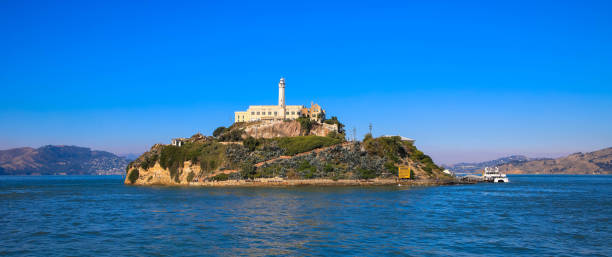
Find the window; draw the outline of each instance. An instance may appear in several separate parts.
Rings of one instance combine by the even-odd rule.
[[[277,116],[277,112],[274,112],[274,115]]]
[[[287,110],[286,115],[289,115],[289,112]]]
[[[295,115],[295,112],[291,112],[292,115]]]
[[[251,115],[255,115],[255,112],[251,112]]]
[[[268,115],[271,115],[273,113],[269,112],[268,111]]]
[[[260,115],[260,112],[257,112],[257,115]]]

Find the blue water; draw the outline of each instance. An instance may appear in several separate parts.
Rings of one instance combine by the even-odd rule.
[[[403,187],[304,187],[278,188],[205,188],[124,186],[120,177],[56,176],[44,177],[0,177],[0,255],[23,255],[46,256],[53,255],[140,256],[163,255],[169,256],[234,255],[366,256],[395,255],[494,255],[498,256],[535,255],[612,255],[612,176],[510,176],[511,183],[409,188]]]

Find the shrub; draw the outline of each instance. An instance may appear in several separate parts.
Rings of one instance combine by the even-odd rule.
[[[372,170],[360,168],[358,170],[358,175],[360,179],[366,179],[366,180],[375,178],[376,177],[376,173]]]
[[[228,131],[227,131],[221,135],[220,135],[219,139],[222,141],[226,141],[237,142],[242,140],[243,129],[232,129]]]
[[[310,131],[312,128],[314,122],[307,117],[300,117],[296,120],[300,123],[302,134],[303,135],[309,135]]]
[[[227,129],[227,128],[223,126],[219,126],[221,127],[216,128],[213,133],[214,138],[215,137],[218,137],[224,133]]]
[[[139,170],[137,169],[132,169],[128,177],[128,181],[129,180],[131,184],[134,184],[139,177]]]
[[[219,174],[210,178],[210,180],[215,181],[225,181],[229,179],[229,175],[224,173],[220,173],[222,174]]]
[[[258,144],[258,141],[254,138],[250,136],[243,140],[243,145],[250,151],[254,151]]]
[[[144,157],[143,161],[140,163],[140,167],[146,170],[154,166],[157,161],[158,157],[156,154],[152,154]]]
[[[193,181],[193,179],[195,175],[193,172],[190,172],[187,176],[187,182],[189,182]]]
[[[256,172],[256,167],[251,163],[243,163],[241,166],[240,174],[243,179],[253,179]]]
[[[331,138],[338,139],[344,141],[345,141],[345,135],[337,132],[336,131],[333,131],[329,132],[326,136]]]

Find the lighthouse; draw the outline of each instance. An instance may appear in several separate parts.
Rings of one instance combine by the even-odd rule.
[[[285,96],[285,80],[282,76],[279,83],[279,95],[278,104],[280,108],[281,106],[283,121],[286,117],[286,113]]]

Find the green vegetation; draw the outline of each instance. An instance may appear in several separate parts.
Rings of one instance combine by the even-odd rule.
[[[242,140],[242,136],[244,132],[242,129],[229,129],[219,136],[219,140],[221,141],[228,142],[237,142]]]
[[[195,175],[193,172],[190,172],[187,177],[187,182],[192,182]]]
[[[229,175],[224,173],[222,173],[217,175],[216,175],[210,178],[210,180],[215,181],[225,181],[229,180]]]
[[[421,164],[423,170],[429,174],[432,175],[434,171],[442,171],[442,169],[434,163],[430,156],[426,155],[415,147],[411,142],[406,141],[402,141],[400,137],[387,137],[373,138],[370,136],[366,135],[363,142],[365,150],[370,154],[387,158],[390,162],[385,163],[385,169],[390,171],[393,170],[393,174],[397,172],[396,168],[392,167],[393,164],[399,163],[401,158],[408,158],[413,161]]]
[[[139,177],[139,170],[137,169],[132,169],[128,177],[128,181],[129,180],[131,184],[134,184]]]
[[[279,147],[283,150],[285,155],[293,155],[313,150],[317,148],[325,147],[330,146],[337,144],[342,143],[342,140],[334,138],[317,136],[301,136],[297,137],[289,137],[277,138],[271,139],[277,142]]]
[[[376,178],[376,172],[372,170],[361,168],[360,167],[357,171],[357,173],[360,179],[364,179],[367,180],[371,179]]]
[[[143,161],[141,162],[140,167],[146,170],[154,166],[157,161],[157,155],[148,155],[146,156],[145,156]]]
[[[340,139],[339,140],[345,141],[345,135],[343,134],[337,133],[336,131],[332,131],[330,132],[325,136],[336,139]]]
[[[243,179],[252,179],[255,177],[256,173],[256,167],[251,163],[244,163],[241,165],[240,174]]]
[[[304,160],[304,161],[300,163],[297,170],[302,177],[306,179],[311,179],[315,177],[317,170],[317,168],[311,165],[308,161]]]
[[[338,133],[343,134],[345,134],[344,125],[345,124],[340,123],[337,117],[336,116],[332,116],[331,118],[324,121],[323,122],[327,124],[337,124],[338,126]]]
[[[215,137],[218,137],[223,134],[223,133],[227,131],[227,128],[223,126],[219,126],[221,127],[216,128],[213,133],[214,138]]]
[[[250,136],[243,140],[243,145],[250,151],[254,151],[259,143],[256,139]]]
[[[311,118],[307,117],[300,117],[296,120],[300,123],[302,134],[303,135],[309,135],[314,123],[315,122],[309,119]]]
[[[161,153],[159,157],[160,164],[164,169],[168,169],[170,172],[170,176],[176,180],[178,180],[179,174],[179,168],[183,168],[184,162],[189,160],[193,163],[199,163],[203,171],[209,172],[216,169],[221,161],[224,160],[225,146],[216,142],[208,142],[206,143],[187,143],[180,147],[169,145],[165,146],[161,149]]]

